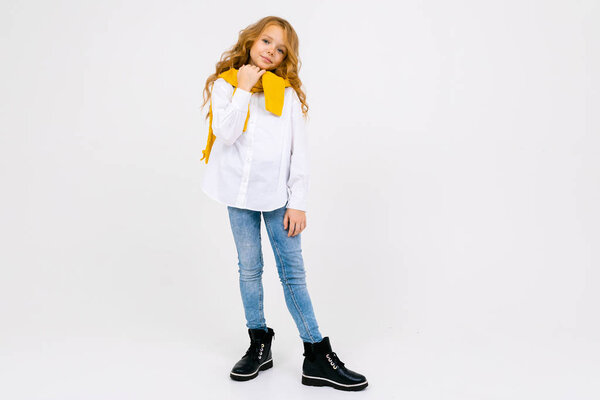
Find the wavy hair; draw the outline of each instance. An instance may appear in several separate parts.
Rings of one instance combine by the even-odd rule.
[[[308,111],[308,106],[306,102],[306,96],[301,88],[302,83],[298,76],[298,72],[301,65],[298,55],[298,51],[299,43],[297,34],[289,22],[282,18],[275,16],[267,16],[252,24],[239,32],[238,40],[236,44],[222,54],[220,59],[216,64],[215,72],[207,78],[203,94],[204,101],[200,108],[204,108],[211,96],[212,84],[218,79],[218,75],[232,67],[238,69],[242,66],[249,63],[250,57],[250,50],[252,46],[266,27],[275,24],[281,27],[285,33],[285,38],[286,56],[278,67],[270,71],[277,75],[289,79],[291,86],[296,92],[302,105],[302,111],[305,119]],[[207,111],[206,120],[210,115]]]

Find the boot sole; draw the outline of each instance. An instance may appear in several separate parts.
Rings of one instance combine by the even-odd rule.
[[[339,383],[329,379],[320,377],[310,376],[302,374],[302,384],[310,386],[329,386],[339,390],[350,391],[358,391],[362,390],[368,386],[368,381],[363,382],[355,384],[345,384]]]
[[[252,373],[248,374],[243,374],[232,372],[231,371],[230,376],[233,380],[240,381],[245,381],[253,379],[257,377],[259,372],[259,371],[268,369],[272,367],[273,367],[273,362],[272,358],[260,365],[256,371]]]

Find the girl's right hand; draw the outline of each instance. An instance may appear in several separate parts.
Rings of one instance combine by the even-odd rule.
[[[260,77],[267,71],[251,64],[247,64],[242,66],[238,69],[237,78],[238,87],[249,92],[256,84],[260,78]]]

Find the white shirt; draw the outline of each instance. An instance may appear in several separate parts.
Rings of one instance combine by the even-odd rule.
[[[309,179],[309,169],[307,153],[308,141],[299,98],[293,87],[286,87],[282,115],[278,116],[265,109],[265,98],[263,92],[252,93],[239,88],[234,91],[234,87],[223,78],[219,78],[214,83],[212,91],[212,127],[215,137],[201,186],[202,190],[210,197],[219,202],[230,206],[258,211],[273,211],[287,204],[287,208],[307,211],[307,199]],[[250,115],[245,133],[243,130],[248,110],[250,104]]]

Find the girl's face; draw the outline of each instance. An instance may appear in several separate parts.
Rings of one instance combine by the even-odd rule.
[[[268,25],[259,36],[250,49],[250,64],[266,70],[272,70],[278,67],[285,58],[287,54],[287,50],[284,43],[284,38],[285,32],[279,25]]]

